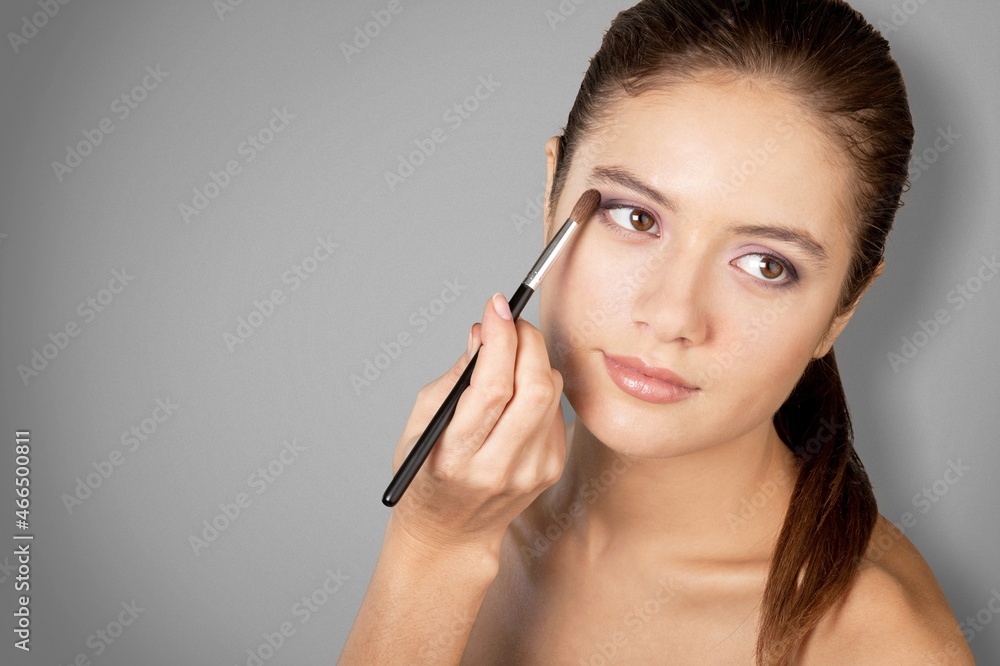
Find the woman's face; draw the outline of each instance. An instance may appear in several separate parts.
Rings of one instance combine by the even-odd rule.
[[[539,297],[540,321],[553,366],[563,374],[565,392],[578,416],[601,442],[622,453],[655,459],[706,448],[767,427],[812,358],[824,355],[851,315],[833,317],[850,258],[849,224],[841,202],[848,202],[848,172],[829,142],[785,96],[738,84],[692,83],[624,99],[613,106],[609,123],[580,143],[552,218],[546,210],[546,241],[553,236],[585,189],[598,189],[602,206],[583,226],[544,279]],[[676,389],[617,368],[607,357],[668,369],[694,390]],[[549,188],[553,177],[555,138],[549,141]]]

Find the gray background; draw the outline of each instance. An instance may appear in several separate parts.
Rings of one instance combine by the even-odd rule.
[[[220,16],[212,3],[77,2],[66,5],[15,52],[8,36],[0,47],[2,172],[0,180],[0,342],[2,538],[13,544],[14,430],[31,430],[32,652],[12,649],[13,578],[2,574],[3,663],[68,664],[80,653],[101,664],[239,664],[286,620],[296,629],[266,664],[334,663],[371,577],[389,511],[379,500],[390,477],[392,451],[420,386],[443,373],[459,354],[488,297],[499,289],[509,296],[542,247],[540,217],[525,210],[544,190],[544,140],[560,132],[586,67],[612,17],[632,2],[562,2],[565,21],[549,23],[560,2],[408,2],[364,49],[348,58],[341,50],[388,2],[243,2]],[[889,241],[887,266],[836,347],[855,424],[858,450],[871,475],[883,515],[896,522],[909,510],[917,519],[905,532],[931,564],[957,616],[993,617],[987,603],[1000,586],[997,470],[1000,420],[996,332],[1000,323],[1000,278],[987,281],[960,309],[947,296],[1000,249],[998,241],[998,7],[975,0],[858,0],[852,3],[885,32],[905,75],[917,129],[915,154],[930,150]],[[447,138],[403,183],[390,190],[383,174],[440,126]],[[116,127],[60,182],[51,166],[107,116]],[[230,351],[224,339],[275,288],[286,298],[245,343]],[[188,541],[243,491],[251,504],[197,556]],[[178,210],[232,159],[241,172],[187,224]],[[370,385],[356,391],[349,379],[403,332],[413,340]],[[72,321],[81,331],[26,385],[17,370]],[[123,463],[71,513],[62,499],[118,449]],[[942,308],[950,318],[906,364],[893,369],[888,359]],[[110,106],[156,66],[168,74],[124,120]],[[281,276],[312,253],[320,236],[339,245],[294,292]],[[93,638],[133,599],[144,611],[98,658]],[[159,397],[179,407],[133,452],[119,438],[153,414]],[[296,116],[249,162],[240,143],[266,127],[275,106]],[[482,75],[501,85],[457,127],[442,114],[474,92]],[[77,305],[100,294],[116,269],[135,278],[90,322]],[[322,587],[329,570],[347,577],[303,625],[293,605]],[[259,495],[252,474],[278,458],[284,440],[305,447]],[[976,632],[971,645],[982,664],[1000,660],[1000,618]],[[0,29],[12,33],[41,8],[34,2],[15,0],[0,8]],[[439,298],[448,279],[462,286],[458,298],[423,325],[420,312]],[[937,482],[942,497],[922,510],[913,497]],[[972,468],[952,485],[943,480],[950,460]],[[949,128],[960,137],[938,154],[932,141]],[[0,548],[0,564],[13,558],[11,545]],[[537,325],[537,302],[523,316]]]

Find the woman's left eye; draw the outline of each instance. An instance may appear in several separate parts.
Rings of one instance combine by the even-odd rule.
[[[774,256],[763,253],[751,253],[738,258],[735,263],[743,270],[765,282],[777,285],[794,281],[795,277],[793,271],[783,262]]]
[[[656,220],[651,213],[643,209],[637,207],[624,205],[605,206],[604,209],[617,226],[632,232],[646,232],[657,226]]]

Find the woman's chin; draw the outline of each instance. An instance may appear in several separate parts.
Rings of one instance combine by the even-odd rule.
[[[634,415],[630,417],[627,412],[604,409],[597,413],[590,413],[586,409],[576,412],[577,424],[575,429],[588,431],[592,436],[612,453],[637,459],[664,459],[690,454],[708,446],[701,439],[681,430],[681,426],[672,426],[668,420],[650,421],[646,415],[645,421]]]

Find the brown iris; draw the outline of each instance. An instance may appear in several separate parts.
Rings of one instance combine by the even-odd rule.
[[[759,267],[763,276],[768,279],[775,279],[780,277],[784,271],[783,266],[772,257],[765,256],[760,260]]]
[[[645,231],[652,227],[655,221],[653,219],[651,215],[640,209],[633,209],[630,215],[630,223],[638,230]]]

